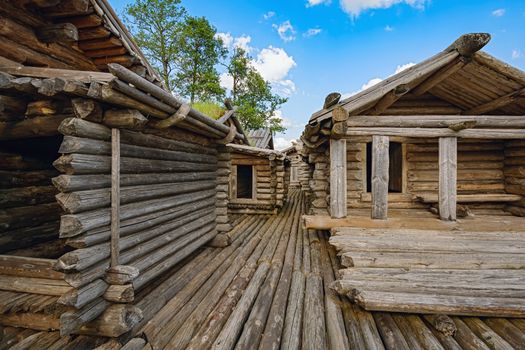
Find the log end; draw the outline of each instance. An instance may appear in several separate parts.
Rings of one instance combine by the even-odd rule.
[[[327,109],[334,106],[339,102],[341,98],[341,94],[337,92],[332,92],[326,96],[323,107],[323,109]]]
[[[448,52],[455,50],[462,56],[469,57],[471,56],[481,49],[490,42],[492,36],[488,33],[469,33],[461,36],[451,45],[447,49]]]

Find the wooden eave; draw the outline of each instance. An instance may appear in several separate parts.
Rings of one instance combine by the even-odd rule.
[[[332,111],[337,107],[341,107],[351,115],[366,115],[375,104],[397,88],[404,85],[409,89],[408,93],[398,100],[402,101],[407,98],[413,98],[417,88],[430,80],[434,79],[437,83],[426,90],[427,94],[447,102],[458,109],[455,113],[451,110],[450,114],[468,114],[469,110],[508,95],[517,94],[514,101],[502,107],[489,111],[492,114],[525,115],[525,104],[522,98],[523,94],[522,90],[525,86],[525,72],[511,66],[484,52],[477,51],[468,56],[462,55],[458,49],[453,44],[444,51],[363,91],[340,102],[336,105],[328,109],[324,109],[314,113],[310,119],[310,125],[321,123],[332,118]],[[442,75],[443,71],[448,68],[454,68],[453,73],[449,75]],[[443,79],[436,78],[440,73]],[[390,115],[387,111],[381,114]]]

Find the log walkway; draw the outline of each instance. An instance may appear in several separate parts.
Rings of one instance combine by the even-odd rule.
[[[339,277],[339,261],[334,248],[328,245],[328,232],[303,229],[299,221],[305,209],[304,196],[300,191],[290,193],[288,201],[278,215],[244,215],[232,222],[234,227],[228,234],[232,239],[232,244],[224,248],[206,247],[176,267],[153,287],[137,296],[136,305],[143,309],[144,319],[123,342],[129,341],[122,348],[116,340],[108,341],[98,349],[297,349],[359,349],[525,349],[525,320],[517,319],[437,316],[365,311],[329,288]],[[49,338],[50,349],[73,349],[54,332],[25,332],[34,338]],[[76,347],[88,349],[100,344],[99,340],[82,336],[70,337],[68,341],[92,341],[92,346]],[[6,328],[1,331],[10,336],[10,347],[17,343],[14,328]],[[33,346],[16,346],[20,349],[37,349]]]

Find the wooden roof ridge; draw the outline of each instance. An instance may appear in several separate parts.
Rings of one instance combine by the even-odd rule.
[[[231,150],[236,151],[243,153],[261,156],[267,156],[274,155],[278,157],[279,158],[284,158],[285,154],[277,150],[275,150],[260,148],[252,146],[237,144],[230,143],[226,145],[226,147]]]
[[[460,37],[444,50],[429,58],[380,82],[373,86],[343,100],[328,108],[320,110],[312,114],[309,123],[320,122],[331,118],[333,110],[338,107],[343,107],[347,112],[355,114],[359,113],[370,107],[370,104],[376,102],[388,93],[403,85],[409,88],[414,88],[426,78],[437,72],[448,65],[453,63],[457,58],[474,59],[502,74],[509,76],[518,81],[525,79],[525,73],[485,53],[478,52],[490,41],[491,37],[489,33],[472,33],[465,34]]]

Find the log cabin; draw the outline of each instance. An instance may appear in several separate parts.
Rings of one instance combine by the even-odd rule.
[[[75,0],[71,1],[0,1],[0,100],[0,180],[2,184],[0,200],[0,325],[40,330],[59,330],[61,335],[84,334],[100,337],[117,337],[128,331],[152,311],[148,306],[138,307],[137,293],[143,293],[180,262],[215,237],[221,198],[217,189],[219,148],[227,144],[248,144],[248,139],[234,123],[223,124],[200,113],[165,90],[161,81],[114,12],[105,0]]]
[[[367,311],[336,292],[349,287],[337,281],[342,275],[334,247],[328,244],[328,231],[308,229],[299,220],[308,210],[306,192],[284,188],[282,210],[274,214],[228,214],[230,168],[227,164],[233,153],[252,154],[261,150],[251,147],[232,109],[216,122],[171,96],[140,51],[106,0],[1,0],[0,5],[0,153],[0,349],[251,349],[255,348],[314,349],[520,348],[525,341],[524,319],[434,316]],[[226,247],[216,240],[226,221],[228,226]],[[281,157],[276,151],[263,151],[265,160]],[[520,254],[510,255],[510,263],[519,266]],[[356,255],[342,259],[358,264]],[[501,266],[492,255],[492,266]]]
[[[300,188],[304,191],[309,191],[310,170],[309,166],[304,159],[305,155],[303,151],[303,146],[302,142],[293,141],[291,146],[287,148],[282,151],[286,156],[288,166],[285,167],[286,173],[286,179],[289,179],[290,188]]]
[[[336,92],[327,96],[323,109],[313,114],[302,136],[312,170],[310,215],[304,217],[308,229],[331,230],[330,243],[337,248],[345,268],[333,288],[369,311],[427,313],[477,316],[523,317],[525,310],[524,288],[525,196],[523,165],[525,130],[525,73],[481,51],[491,38],[487,33],[465,34],[442,52],[344,100]]]

